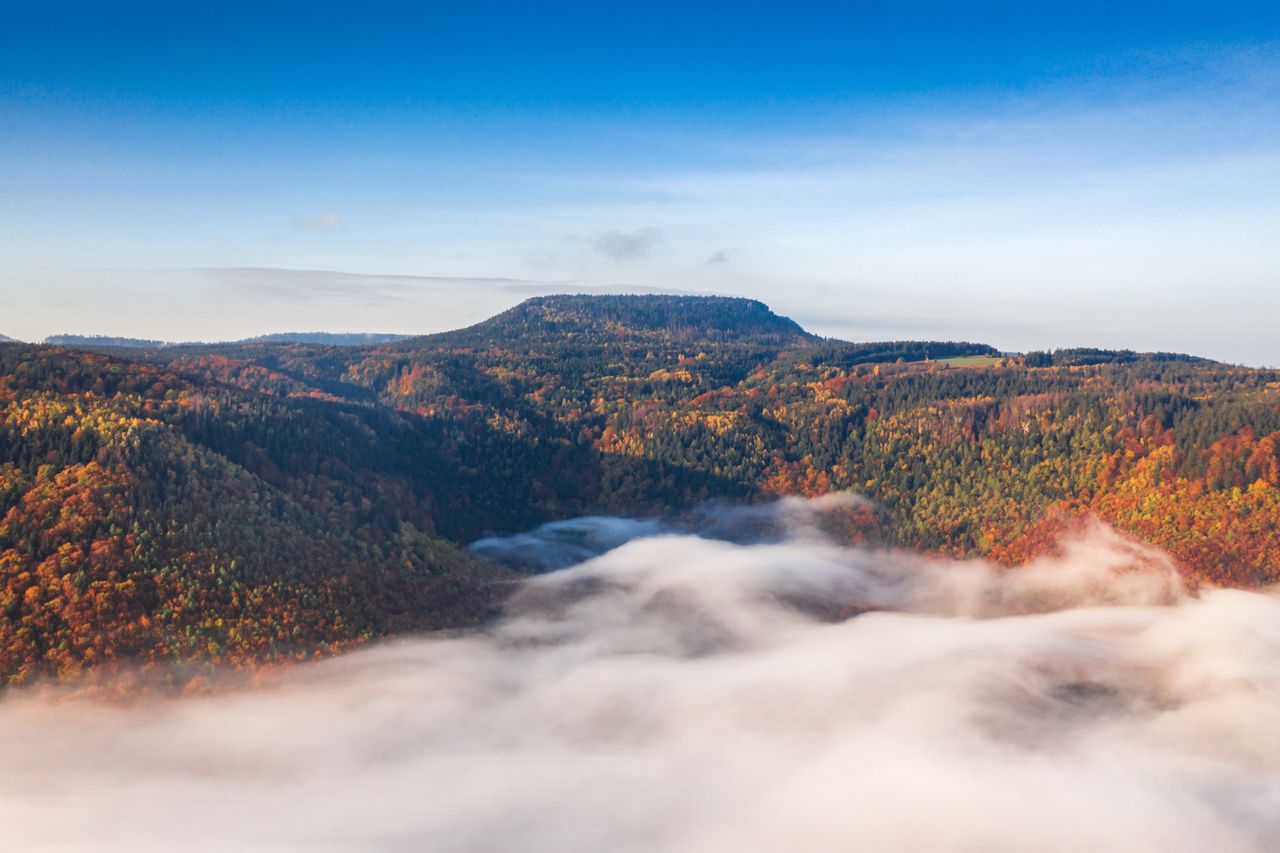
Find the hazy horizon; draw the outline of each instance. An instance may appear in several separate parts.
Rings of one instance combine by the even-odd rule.
[[[230,312],[237,305],[242,311],[278,300],[287,306],[284,313],[242,315],[227,326],[210,325],[208,315],[176,314],[171,323],[127,321],[111,328],[90,325],[49,327],[50,331],[22,334],[0,329],[0,334],[21,342],[36,343],[58,336],[127,338],[177,344],[222,344],[281,334],[389,334],[414,337],[459,329],[483,321],[532,297],[561,294],[612,295],[617,294],[757,297],[731,293],[613,284],[595,286],[574,282],[548,282],[397,275],[366,275],[337,271],[232,268],[154,272],[156,281],[206,278],[205,286],[221,291],[215,302]],[[1253,367],[1273,367],[1277,362],[1241,360],[1229,346],[1206,351],[1168,345],[1173,338],[1152,333],[1117,331],[1073,334],[1046,324],[992,321],[963,324],[940,317],[840,316],[838,312],[788,312],[761,298],[774,312],[797,321],[805,330],[827,338],[857,341],[917,340],[959,340],[989,344],[1004,352],[1028,352],[1080,347],[1177,352]],[[388,297],[401,303],[399,313],[383,327],[368,327],[349,319],[353,312],[333,313],[327,303],[308,296],[304,304],[284,281],[312,291],[328,291],[333,301],[368,298],[356,289],[364,285],[377,294],[381,285],[418,296],[416,301],[401,295]],[[223,328],[230,330],[220,337],[200,336],[200,329]],[[142,298],[164,301],[162,288]],[[405,316],[422,318],[422,322],[405,321]]]
[[[290,329],[424,333],[473,323],[532,294],[565,287],[684,291],[755,297],[820,334],[857,339],[974,338],[1011,351],[1081,345],[1183,351],[1243,364],[1280,364],[1270,319],[1280,307],[1277,195],[1280,189],[1280,10],[1260,3],[1025,6],[1020,4],[794,7],[784,14],[765,4],[511,7],[436,3],[413,11],[374,5],[357,20],[283,2],[238,15],[145,2],[82,9],[53,3],[12,9],[0,46],[0,166],[0,333],[29,340],[62,333],[205,340],[234,339]]]

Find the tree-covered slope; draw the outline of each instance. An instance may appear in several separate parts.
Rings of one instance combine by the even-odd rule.
[[[466,483],[456,460],[429,461],[409,451],[425,438],[398,424],[396,414],[324,408],[191,381],[163,370],[94,355],[43,348],[7,347],[0,351],[0,674],[9,679],[74,672],[83,665],[124,657],[145,660],[202,659],[244,662],[303,656],[389,632],[467,624],[486,613],[498,576],[434,534],[439,495],[424,484]]]
[[[774,495],[850,489],[873,497],[880,509],[883,541],[955,554],[987,554],[1012,564],[1052,546],[1057,533],[1091,514],[1171,551],[1190,577],[1244,586],[1280,578],[1280,374],[1175,355],[1085,349],[1007,357],[984,345],[952,342],[852,343],[817,339],[751,301],[688,297],[557,297],[531,301],[469,330],[365,347],[254,343],[132,352],[137,362],[44,347],[0,346],[0,576],[5,588],[0,615],[0,671],[9,678],[64,671],[114,656],[259,660],[314,652],[400,630],[462,624],[481,616],[502,582],[457,549],[477,537],[589,512],[654,515],[681,511],[709,499],[762,500]]]
[[[1047,543],[1052,529],[1084,513],[1098,514],[1130,532],[1173,550],[1192,574],[1238,584],[1280,577],[1273,456],[1280,402],[1276,372],[1228,366],[1180,354],[1078,349],[1005,357],[986,345],[949,342],[848,343],[802,336],[763,336],[747,321],[740,338],[722,334],[721,316],[755,317],[757,302],[647,296],[614,298],[573,297],[560,305],[574,334],[549,332],[535,321],[552,309],[536,299],[473,329],[359,351],[304,349],[226,353],[241,365],[239,376],[223,370],[223,379],[262,388],[252,372],[266,366],[306,380],[290,393],[335,392],[446,422],[483,420],[537,439],[552,438],[590,455],[604,482],[573,493],[581,505],[626,512],[673,508],[707,495],[749,498],[770,494],[852,489],[876,498],[892,521],[887,535],[904,545],[1013,559]],[[712,329],[708,336],[668,334],[663,321],[608,325],[620,305],[647,317],[689,316],[688,329]],[[621,460],[663,467],[659,481]],[[196,358],[185,369],[209,369]]]

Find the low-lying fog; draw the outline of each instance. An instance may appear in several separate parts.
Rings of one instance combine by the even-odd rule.
[[[597,518],[479,547],[546,547],[546,564],[556,564],[555,541],[606,554],[528,582],[501,623],[466,637],[409,639],[300,668],[267,688],[109,706],[19,692],[0,702],[0,847],[17,850],[216,850],[595,851],[1260,850],[1280,848],[1280,602],[1273,595],[1213,589],[1189,596],[1164,558],[1099,526],[1052,557],[1006,573],[982,562],[955,562],[839,546],[818,533],[817,517],[846,498],[746,511],[753,530],[765,521],[777,533],[745,544],[665,531],[655,524]]]

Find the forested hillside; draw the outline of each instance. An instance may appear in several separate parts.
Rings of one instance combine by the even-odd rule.
[[[0,352],[0,673],[12,680],[74,673],[83,665],[125,656],[145,660],[281,660],[302,657],[389,632],[467,624],[485,615],[494,594],[495,570],[478,565],[436,534],[433,521],[445,500],[467,513],[483,511],[453,498],[447,483],[467,492],[466,460],[442,450],[457,444],[427,423],[383,410],[318,405],[308,400],[286,401],[183,378],[171,372],[83,353],[5,344]]]
[[[14,681],[117,657],[251,661],[313,654],[389,632],[464,624],[480,619],[506,587],[506,575],[457,548],[480,536],[588,512],[665,515],[710,499],[759,500],[782,494],[856,490],[879,503],[882,541],[956,554],[986,554],[1013,563],[1051,546],[1058,531],[1091,514],[1172,551],[1190,577],[1246,586],[1280,578],[1280,374],[1176,355],[1090,350],[1006,356],[986,345],[950,342],[849,343],[816,338],[756,302],[721,297],[571,297],[537,298],[467,330],[364,347],[256,342],[129,351],[127,358],[29,345],[0,345],[0,672]]]

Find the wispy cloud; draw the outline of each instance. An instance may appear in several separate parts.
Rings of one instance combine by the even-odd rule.
[[[590,236],[587,241],[595,251],[615,263],[620,263],[643,260],[647,258],[666,241],[662,232],[653,227],[646,227],[630,232],[612,230],[600,232]]]
[[[302,216],[296,220],[296,225],[300,230],[311,231],[326,231],[330,232],[342,230],[344,226],[344,222],[341,216],[334,210],[326,209],[317,214]]]
[[[572,282],[500,277],[440,276],[373,273],[267,267],[207,267],[187,270],[201,275],[218,284],[281,297],[298,298],[317,296],[337,296],[393,298],[399,293],[415,288],[444,285],[507,287],[518,286],[555,287],[573,283]]]
[[[519,298],[556,293],[689,293],[681,289],[653,287],[640,284],[592,284],[570,279],[540,279],[484,276],[443,276],[373,273],[264,267],[207,267],[179,271],[197,275],[212,285],[241,292],[249,296],[290,301],[346,299],[374,302],[402,301],[415,295],[437,297],[443,292],[468,294],[473,297],[511,294]]]

